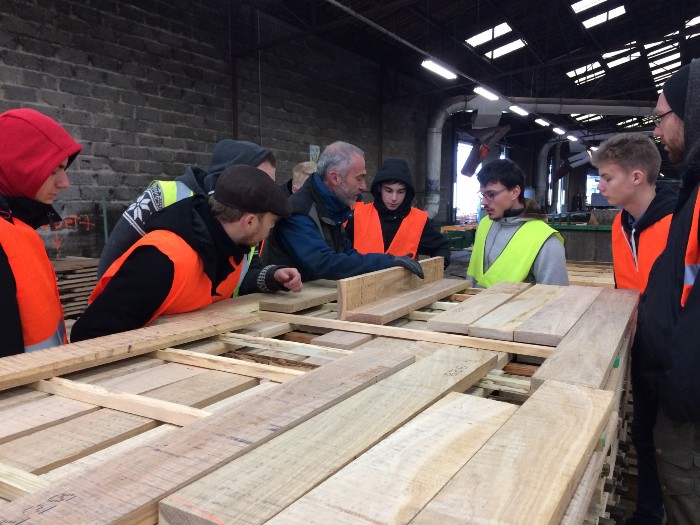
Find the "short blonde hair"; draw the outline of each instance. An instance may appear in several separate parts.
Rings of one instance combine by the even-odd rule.
[[[317,165],[314,161],[310,161],[298,163],[293,169],[292,176],[292,185],[297,187],[297,188],[301,187],[309,176],[316,171]]]
[[[661,161],[661,156],[656,145],[652,139],[641,133],[621,133],[603,142],[598,149],[592,152],[591,159],[592,164],[597,167],[605,163],[617,164],[623,169],[628,172],[639,170],[645,173],[647,181],[651,185],[655,184],[660,171]]]

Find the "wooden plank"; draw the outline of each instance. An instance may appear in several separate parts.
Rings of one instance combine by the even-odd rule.
[[[599,288],[580,286],[560,287],[558,295],[527,319],[513,331],[514,340],[529,343],[556,346],[563,338],[598,296],[600,292]]]
[[[187,364],[194,366],[258,378],[263,378],[278,382],[288,381],[304,372],[279,366],[256,363],[233,358],[200,354],[195,352],[173,349],[156,350],[152,355],[162,360]]]
[[[469,326],[468,333],[473,336],[514,341],[514,331],[524,322],[555,298],[563,288],[559,286],[537,284],[512,298],[511,300],[488,313]]]
[[[463,334],[467,334],[469,326],[485,315],[524,291],[532,285],[525,283],[511,283],[503,282],[486,289],[464,301],[458,305],[435,316],[428,321],[428,328],[434,331],[449,332]]]
[[[259,301],[259,309],[263,310],[288,313],[293,313],[326,303],[337,299],[337,289],[334,282],[332,288],[311,282],[305,283],[303,291],[296,293],[285,293],[269,294]]]
[[[443,279],[444,273],[443,257],[436,257],[420,261],[425,277],[421,279],[404,268],[396,267],[364,274],[349,278],[338,280],[337,285],[338,319],[345,319],[345,313],[360,307],[383,299],[392,295],[417,288]]]
[[[574,490],[598,441],[612,409],[612,393],[604,390],[592,390],[580,386],[548,381],[533,394],[418,515],[411,523],[416,525],[427,524],[487,523],[532,524],[542,525],[559,523]]]
[[[371,335],[348,332],[340,330],[335,330],[316,337],[312,340],[312,344],[346,350],[351,350],[369,341],[372,337]]]
[[[392,295],[384,299],[346,311],[343,319],[353,321],[377,324],[383,324],[406,315],[416,309],[430,304],[437,300],[448,296],[469,286],[466,281],[453,279],[442,279],[442,280],[427,284],[412,290]]]
[[[547,358],[553,350],[549,347],[516,342],[509,342],[438,332],[409,329],[404,328],[319,318],[315,318],[292,314],[285,314],[273,312],[260,312],[259,316],[267,320],[291,322],[300,326],[316,326],[401,339],[415,340],[433,342],[463,346],[530,356]]]
[[[428,502],[481,447],[518,407],[513,405],[456,393],[452,393],[432,406],[267,522],[270,525],[322,525],[334,523],[353,524],[391,524],[408,523]]]
[[[260,322],[250,324],[244,329],[238,331],[237,333],[242,333],[253,336],[273,338],[293,330],[295,327],[288,323],[281,323],[266,321],[258,321]]]
[[[157,522],[157,501],[275,436],[279,435],[309,418],[411,363],[414,357],[407,351],[387,351],[359,351],[258,395],[249,397],[236,408],[218,412],[168,435],[156,443],[138,448],[126,457],[115,458],[79,477],[74,477],[0,507],[0,520],[37,524],[115,522],[130,523]],[[71,495],[60,498],[56,495]]]
[[[20,469],[4,464],[0,464],[0,497],[10,501],[14,500],[27,494],[31,493],[48,486],[48,482],[37,475],[31,474]]]
[[[219,302],[211,306],[183,316],[180,321],[162,325],[151,326],[137,330],[115,334],[70,344],[55,348],[10,356],[0,360],[0,390],[22,385],[40,380],[150,352],[157,349],[202,338],[228,330],[235,330],[257,320],[255,316],[245,313],[232,311],[226,303],[235,303],[235,300]]]
[[[159,421],[182,426],[186,425],[203,417],[210,415],[208,412],[174,403],[108,389],[94,385],[84,384],[57,377],[46,381],[41,381],[30,385],[38,390],[66,398],[149,418]]]
[[[378,441],[388,433],[450,391],[467,388],[495,364],[496,356],[492,353],[453,347],[444,347],[424,359],[344,401],[173,495],[161,502],[159,524],[197,522],[203,524],[242,522],[252,524],[265,522]]]
[[[350,352],[318,345],[314,345],[271,338],[256,337],[245,334],[231,333],[226,335],[222,335],[221,339],[232,344],[243,344],[255,348],[265,348],[273,350],[281,350],[299,355],[312,356],[317,356],[331,358],[337,358],[348,354]]]
[[[622,290],[602,289],[599,295],[542,365],[532,378],[532,388],[535,389],[545,381],[550,379],[595,388],[602,388],[612,367],[627,333],[631,330],[636,320],[636,312],[640,294],[633,290]]]

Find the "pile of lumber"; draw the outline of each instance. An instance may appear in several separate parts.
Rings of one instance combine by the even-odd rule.
[[[613,268],[612,263],[590,262],[581,262],[567,261],[567,270],[569,277],[570,284],[574,285],[615,288]]]
[[[4,523],[157,523],[165,524],[278,523],[581,523],[601,486],[601,464],[613,458],[619,406],[639,294],[597,288],[586,295],[587,307],[566,309],[566,287],[502,287],[453,301],[454,285],[434,275],[419,283],[404,269],[394,268],[361,282],[309,283],[302,294],[252,295],[218,303],[197,312],[164,318],[147,328],[0,360],[0,498],[0,520]],[[476,313],[462,329],[446,316],[455,308],[466,322],[471,301]],[[540,367],[513,364],[519,356],[537,357]],[[405,303],[390,300],[401,296],[422,305],[407,314]],[[520,328],[534,318],[544,319],[540,330]],[[488,317],[500,319],[504,329],[494,332]],[[553,303],[568,311],[550,320]],[[363,316],[363,321],[341,319],[349,312]],[[498,392],[516,391],[518,404]]]
[[[94,258],[68,257],[51,261],[56,274],[58,287],[65,318],[70,319],[79,317],[87,305],[87,301],[97,282],[96,273],[97,265],[99,260]]]

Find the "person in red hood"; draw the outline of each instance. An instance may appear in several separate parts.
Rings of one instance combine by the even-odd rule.
[[[52,205],[58,194],[69,186],[66,170],[82,148],[56,121],[33,109],[14,109],[0,114],[0,220],[0,335],[0,357],[56,346],[67,342],[63,315],[54,272],[42,240],[36,231],[38,227],[62,220]]]

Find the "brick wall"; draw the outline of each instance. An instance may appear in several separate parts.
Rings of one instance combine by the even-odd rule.
[[[361,147],[367,154],[368,175],[375,173],[381,157],[399,156],[408,159],[417,182],[419,204],[423,198],[426,151],[426,129],[432,108],[422,99],[383,93],[381,66],[309,36],[241,56],[254,42],[258,32],[267,38],[297,30],[275,20],[241,9],[232,22],[234,68],[229,61],[228,3],[217,0],[141,0],[137,2],[74,0],[2,0],[0,10],[0,111],[29,106],[58,119],[85,148],[69,171],[72,187],[61,195],[56,207],[66,219],[56,231],[42,231],[50,256],[98,256],[104,241],[105,226],[111,228],[122,211],[152,179],[169,179],[182,173],[186,164],[207,165],[211,149],[218,140],[231,137],[257,142],[273,150],[278,158],[278,181],[287,180],[295,163],[308,159],[309,144],[324,146],[335,140],[345,140]],[[399,77],[404,93],[421,89]],[[237,75],[232,85],[231,70]]]

